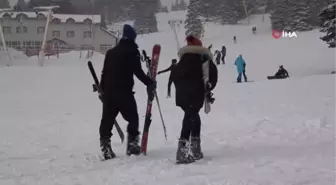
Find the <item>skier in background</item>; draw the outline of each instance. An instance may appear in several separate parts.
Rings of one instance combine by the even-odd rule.
[[[221,57],[221,52],[218,50],[216,50],[214,54],[215,56],[216,64],[219,65],[220,65]]]
[[[212,45],[211,43],[208,47],[208,48],[211,52],[212,46]]]
[[[176,156],[176,163],[189,164],[204,157],[201,149],[201,141],[200,137],[201,127],[201,122],[199,112],[203,106],[205,91],[210,91],[214,89],[217,83],[218,72],[216,66],[213,62],[213,57],[209,49],[202,46],[202,42],[197,38],[193,36],[189,36],[185,39],[187,40],[187,45],[179,50],[178,53],[180,60],[174,68],[171,74],[173,82],[175,86],[176,94],[176,105],[182,108],[184,115],[180,137],[178,142],[178,146]],[[203,63],[211,59],[209,66],[209,82],[205,87],[203,79]],[[189,154],[189,138],[191,142],[190,148],[193,155]]]
[[[237,44],[237,39],[235,35],[233,38],[234,45],[235,44]]]
[[[156,88],[156,83],[147,76],[141,68],[140,55],[137,45],[135,41],[137,35],[134,29],[129,25],[125,24],[123,28],[123,33],[122,38],[115,47],[107,51],[104,62],[101,79],[100,86],[104,94],[100,95],[103,101],[103,110],[101,122],[99,130],[100,136],[100,145],[102,154],[105,160],[112,159],[116,156],[112,149],[111,144],[112,129],[113,127],[114,121],[118,114],[120,112],[123,117],[128,123],[127,130],[128,134],[127,141],[127,155],[140,155],[139,136],[139,119],[136,102],[133,91],[134,81],[133,76],[135,75],[141,82],[147,86],[147,93],[150,98],[154,98],[154,92]]]
[[[221,55],[222,55],[221,58],[223,64],[225,64],[226,51],[226,47],[224,46],[222,46]]]
[[[256,26],[253,26],[252,28],[252,32],[255,36],[257,30]]]
[[[237,71],[238,72],[237,83],[241,83],[242,74],[245,73],[245,69],[246,65],[245,60],[243,59],[241,54],[239,54],[239,55],[236,59],[234,65],[236,65]],[[247,81],[247,79],[246,75],[244,75],[245,81]]]
[[[171,66],[164,70],[159,71],[158,74],[160,74],[170,71],[172,71],[175,66],[176,66],[177,62],[177,61],[176,59],[172,59],[172,63]],[[171,87],[172,83],[171,74],[170,72],[168,83],[168,87],[167,98],[170,98],[171,96]]]

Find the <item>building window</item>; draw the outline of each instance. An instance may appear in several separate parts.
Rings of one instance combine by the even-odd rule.
[[[53,18],[55,19],[52,19],[52,23],[56,24],[60,24],[61,22],[61,20],[57,18]]]
[[[12,33],[11,28],[12,27],[3,27],[3,33],[6,34],[11,34]]]
[[[61,37],[60,36],[60,31],[53,31],[52,33],[52,37],[57,38]]]
[[[45,32],[45,28],[43,27],[39,27],[38,26],[37,31],[38,34],[43,33]]]
[[[42,42],[40,41],[36,41],[32,42],[32,44],[33,48],[37,49],[41,49],[40,48],[42,44]]]
[[[16,27],[16,33],[21,33],[21,27]]]
[[[73,38],[75,36],[75,32],[73,31],[68,31],[67,34],[68,39],[69,38]]]
[[[100,47],[100,51],[101,53],[105,53],[110,49],[112,48],[112,45],[106,44],[101,44]]]
[[[28,29],[25,25],[23,28],[23,33],[28,33]]]
[[[92,32],[90,31],[84,31],[84,38],[92,38]]]

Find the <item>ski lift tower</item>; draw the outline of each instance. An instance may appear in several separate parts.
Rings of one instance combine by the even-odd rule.
[[[10,63],[7,64],[7,66],[9,66],[12,60],[11,56],[10,55],[8,49],[6,45],[6,41],[5,40],[3,31],[2,26],[2,19],[0,19],[0,35],[3,48],[3,49],[6,53],[8,57]],[[4,12],[12,11],[12,9],[0,9],[0,14]]]
[[[37,15],[38,13],[38,11],[48,11],[46,23],[44,34],[44,36],[42,42],[41,48],[39,53],[38,62],[40,66],[43,66],[45,54],[45,48],[47,36],[48,30],[49,25],[51,17],[52,17],[52,10],[55,9],[59,8],[59,6],[43,6],[39,7],[33,7]]]
[[[179,19],[174,20],[173,18],[172,20],[168,20],[168,23],[174,34],[177,46],[177,50],[181,49],[180,48],[180,45],[177,32],[176,29],[177,27],[179,31],[180,30],[180,26],[183,25],[184,21]]]

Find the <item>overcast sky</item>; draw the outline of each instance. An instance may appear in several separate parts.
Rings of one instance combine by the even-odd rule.
[[[167,5],[171,5],[173,1],[176,1],[174,0],[161,0],[162,4]],[[16,5],[17,0],[9,0],[9,1],[12,7],[15,3]],[[25,0],[27,1],[29,0]]]

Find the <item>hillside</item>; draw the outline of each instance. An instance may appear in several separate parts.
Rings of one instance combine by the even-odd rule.
[[[112,146],[119,158],[104,162],[99,161],[99,146],[98,129],[101,117],[101,105],[96,93],[92,92],[92,79],[87,67],[85,58],[79,59],[79,52],[63,53],[60,59],[50,58],[44,67],[38,67],[36,57],[15,59],[15,66],[0,68],[0,185],[146,185],[150,184],[171,185],[327,185],[335,183],[335,76],[328,73],[335,69],[334,51],[318,39],[319,33],[315,31],[300,33],[298,38],[290,40],[277,40],[272,37],[267,21],[262,22],[260,16],[255,16],[252,22],[258,29],[257,37],[251,34],[251,25],[222,26],[212,23],[207,23],[204,45],[213,44],[215,50],[224,44],[228,47],[227,65],[218,65],[219,81],[214,93],[216,99],[210,114],[206,115],[201,110],[202,128],[202,148],[205,155],[205,159],[189,165],[174,165],[175,154],[183,116],[182,110],[175,106],[173,87],[171,100],[166,98],[168,74],[158,75],[158,92],[168,134],[168,141],[165,141],[155,102],[153,109],[153,120],[150,130],[147,156],[137,156],[127,157],[125,153],[126,145],[121,143],[116,133],[112,138]],[[183,12],[174,14],[157,14],[160,32],[148,35],[139,36],[137,41],[141,49],[145,49],[149,52],[153,44],[158,43],[162,44],[162,54],[160,58],[160,69],[168,67],[172,58],[176,58],[177,49],[173,33],[170,30],[167,19],[184,19]],[[255,82],[238,84],[234,82],[237,74],[233,62],[238,53],[242,53],[247,63],[247,76]],[[140,131],[142,131],[147,98],[145,87],[136,79],[135,89],[140,121]],[[290,72],[291,78],[283,80],[267,81],[265,77],[274,73],[281,63]],[[103,55],[95,54],[92,60],[99,75],[102,67]],[[125,132],[127,124],[119,114],[117,120]],[[179,32],[179,41],[184,44],[184,30],[182,26]],[[231,43],[233,35],[237,36],[238,44]]]

